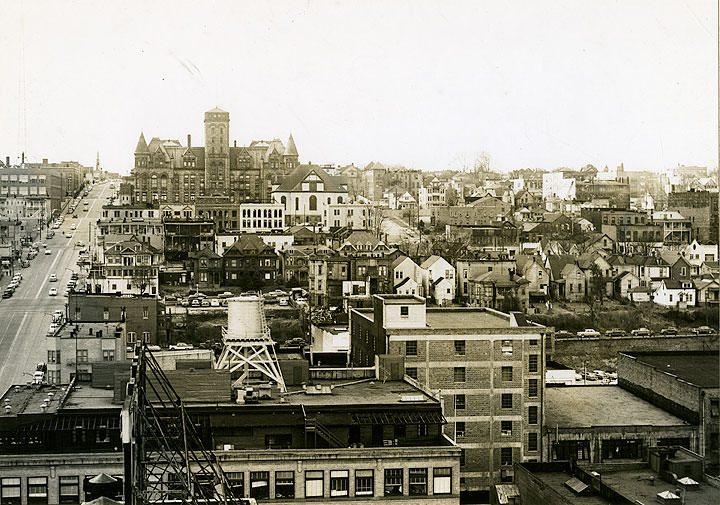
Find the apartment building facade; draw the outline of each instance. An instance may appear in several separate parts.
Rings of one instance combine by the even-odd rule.
[[[542,453],[541,438],[543,419],[545,327],[527,322],[520,313],[505,313],[489,309],[429,309],[421,297],[400,295],[374,295],[372,309],[353,309],[350,314],[351,358],[354,366],[368,366],[380,353],[403,357],[406,375],[433,391],[439,391],[448,423],[444,432],[463,449],[460,472],[462,492],[486,494],[494,483],[513,482],[513,463],[527,461],[539,461]]]

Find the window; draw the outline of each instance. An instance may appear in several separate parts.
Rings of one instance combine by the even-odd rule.
[[[0,502],[4,505],[20,505],[21,501],[21,477],[12,477],[10,478],[3,478],[0,481]]]
[[[528,396],[531,397],[537,397],[538,395],[538,380],[536,379],[529,379]]]
[[[61,354],[60,350],[48,350],[48,363],[61,363],[61,359],[60,358]]]
[[[75,504],[79,503],[79,476],[59,476],[59,504]],[[3,504],[5,503],[3,499]]]
[[[109,320],[109,307],[104,307],[103,310],[103,319],[105,320]],[[112,290],[116,290],[116,285],[113,284],[112,289]]]
[[[503,447],[505,448],[501,448],[500,460],[500,464],[503,465],[512,465],[512,448],[508,447]]]
[[[537,373],[538,371],[538,360],[539,356],[535,354],[530,354],[529,357],[528,371],[531,373]]]
[[[110,361],[114,361],[115,355],[115,351],[113,350],[103,350],[103,361],[109,362]]]
[[[405,345],[406,349],[405,350],[405,354],[408,356],[417,356],[417,341],[406,341]]]
[[[143,319],[148,319],[149,317],[149,308],[147,307],[143,307]]]
[[[428,495],[428,483],[427,468],[409,468],[409,495]]]
[[[425,424],[418,424],[417,427],[417,433],[419,438],[426,437],[427,437],[428,433],[428,426]]]
[[[464,394],[459,394],[455,395],[455,409],[458,410],[462,410],[466,408],[466,398]]]
[[[275,498],[295,498],[295,492],[294,471],[277,471],[275,474]]]
[[[401,306],[400,309],[400,314],[402,318],[408,318],[409,316],[409,306]]]
[[[384,496],[402,496],[403,492],[403,468],[397,469],[385,469],[384,474],[385,479],[384,486]]]
[[[513,345],[512,340],[502,340],[501,345],[501,350],[502,354],[507,355],[512,355],[513,351]]]
[[[311,195],[309,199],[309,210],[312,211],[316,211],[317,209],[317,198],[315,195]]]
[[[507,420],[503,420],[502,422],[501,420],[501,435],[508,436],[512,434],[512,421]]]
[[[47,477],[27,477],[27,504],[31,505],[48,504],[48,482]]]
[[[501,369],[501,373],[502,381],[505,382],[511,382],[513,379],[513,370],[512,366],[503,366]]]
[[[528,409],[528,424],[535,425],[539,424],[538,423],[538,407],[536,406],[529,406]]]
[[[330,470],[330,497],[349,496],[349,471],[345,470]]]
[[[305,497],[322,497],[323,495],[324,475],[323,471],[305,471]]]
[[[503,393],[501,396],[501,407],[504,409],[511,409],[513,405],[513,401],[512,394],[510,393]]]
[[[534,432],[530,432],[532,433],[528,433],[528,450],[531,452],[536,452],[538,449],[538,434]]]
[[[355,470],[355,496],[374,496],[374,475],[373,470]]]
[[[269,499],[269,472],[265,471],[261,471],[259,472],[250,472],[250,497],[258,499]]]
[[[718,417],[720,414],[720,400],[710,400],[710,415],[713,417]]]
[[[76,353],[76,361],[79,363],[87,363],[88,361],[88,350],[86,349],[84,350],[77,350]]]
[[[444,494],[451,494],[452,490],[452,469],[449,467],[433,468],[433,495]]]
[[[405,373],[410,377],[413,379],[417,380],[418,376],[418,371],[417,367],[406,367]]]
[[[461,356],[465,355],[466,351],[466,342],[463,340],[455,340],[454,342],[455,354]]]
[[[529,345],[532,347],[534,347],[538,345],[538,340],[536,339],[533,339],[529,340]]]
[[[455,436],[456,438],[460,438],[465,437],[466,431],[466,429],[465,422],[461,421],[459,421],[455,423]]]
[[[454,373],[453,378],[454,382],[458,383],[462,383],[466,381],[466,371],[465,367],[454,367]]]

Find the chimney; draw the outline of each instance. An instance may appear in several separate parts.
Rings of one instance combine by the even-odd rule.
[[[21,163],[24,164],[25,157],[25,153],[23,152],[22,151],[21,159]]]
[[[188,134],[187,137],[187,147],[190,148],[191,146],[191,134]]]
[[[44,164],[42,165],[46,165],[48,164],[48,160],[47,158],[43,158],[42,163]]]
[[[6,167],[10,168],[10,156],[6,156]]]
[[[234,140],[234,146],[236,149],[237,145],[237,140]]]

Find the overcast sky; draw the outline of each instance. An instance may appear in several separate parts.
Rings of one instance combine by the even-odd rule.
[[[219,1],[123,2],[0,0],[0,153],[16,161],[24,149],[29,160],[76,160],[92,165],[99,150],[104,168],[128,173],[140,130],[150,137],[185,139],[189,132],[195,145],[204,145],[203,112],[217,106],[231,113],[230,136],[242,146],[254,139],[295,138],[301,162],[363,165],[373,160],[427,170],[454,168],[486,151],[495,169],[577,167],[590,163],[598,166],[624,164],[627,169],[662,169],[679,163],[717,166],[718,73],[717,8],[716,0],[595,0],[461,1],[375,0],[324,2]]]

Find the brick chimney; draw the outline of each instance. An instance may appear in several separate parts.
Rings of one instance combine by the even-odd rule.
[[[191,134],[187,134],[187,147],[190,148],[191,146]]]

